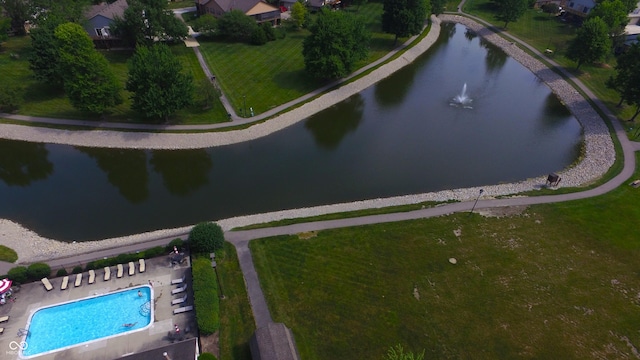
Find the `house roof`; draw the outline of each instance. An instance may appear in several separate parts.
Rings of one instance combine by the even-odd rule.
[[[97,16],[102,16],[112,20],[118,17],[122,18],[124,13],[128,6],[127,0],[118,0],[110,4],[104,2],[98,5],[95,5],[89,8],[89,10],[85,13],[85,17],[89,20]]]
[[[245,13],[252,9],[257,5],[263,2],[262,0],[214,0],[223,11],[226,12],[233,10],[240,10]]]

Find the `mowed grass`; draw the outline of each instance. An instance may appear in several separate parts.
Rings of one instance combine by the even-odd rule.
[[[391,345],[400,344],[413,351],[426,350],[426,358],[506,359],[521,358],[556,359],[633,358],[631,345],[637,347],[640,340],[637,325],[640,321],[640,239],[632,225],[640,214],[640,190],[624,185],[612,193],[593,199],[530,207],[518,214],[497,218],[465,213],[429,219],[318,232],[317,237],[284,236],[251,241],[251,250],[274,321],[283,322],[292,329],[303,359],[381,359]],[[457,259],[457,265],[450,264],[449,258]]]
[[[618,93],[606,87],[605,82],[611,76],[615,75],[616,58],[612,55],[608,56],[604,62],[595,64],[583,64],[580,69],[576,69],[577,63],[567,58],[567,50],[569,43],[575,36],[578,25],[568,22],[563,22],[560,18],[544,13],[538,9],[528,9],[522,17],[515,22],[509,23],[506,31],[533,46],[539,51],[544,52],[547,48],[554,51],[551,58],[571,73],[571,76],[580,80],[621,120],[629,120],[634,112],[634,107],[626,105],[617,107],[620,97]],[[464,10],[470,14],[478,16],[502,29],[504,23],[499,21],[495,17],[495,11],[494,4],[489,0],[471,0],[466,3]],[[627,123],[626,128],[635,127],[635,123]]]
[[[262,46],[216,41],[200,41],[201,49],[209,67],[215,75],[223,91],[238,114],[238,115],[248,117],[251,107],[255,114],[259,114],[302,96],[328,83],[316,79],[305,71],[304,60],[302,52],[304,39],[311,33],[305,29],[287,31],[285,38],[270,42]],[[367,59],[356,63],[356,70],[382,57],[407,39],[402,38],[395,44],[393,35],[381,33],[382,3],[369,3],[363,6],[347,8],[345,11],[362,17],[372,32],[369,55]]]
[[[225,243],[225,247],[224,252],[219,253],[216,259],[219,265],[218,271],[222,284],[222,288],[225,299],[220,300],[220,355],[219,359],[224,360],[251,360],[251,355],[249,345],[249,341],[255,330],[255,323],[248,297],[244,280],[235,249],[230,243]]]
[[[76,119],[99,120],[99,116],[82,112],[73,108],[66,97],[62,88],[48,85],[37,81],[29,67],[29,58],[31,50],[31,39],[27,36],[21,37],[12,37],[0,47],[0,72],[4,75],[0,76],[0,86],[8,86],[19,90],[22,100],[19,110],[20,114],[44,117]],[[124,90],[128,72],[127,61],[132,56],[132,51],[100,51],[107,59],[123,88],[121,93],[123,100],[122,104],[110,110],[107,116],[107,120],[122,122],[148,122],[130,108],[131,104],[130,93]],[[207,110],[196,104],[180,111],[171,119],[171,123],[186,124],[213,123],[227,121],[226,112],[217,98],[215,104]],[[176,44],[171,46],[172,51],[182,64],[184,72],[192,74],[195,84],[205,76],[192,49],[187,48],[182,44]],[[12,58],[11,54],[17,54],[18,58]]]

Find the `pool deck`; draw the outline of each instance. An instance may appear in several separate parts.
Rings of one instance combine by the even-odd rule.
[[[128,276],[128,265],[124,263],[124,274],[122,278],[116,278],[117,270],[115,266],[111,267],[111,279],[104,282],[104,269],[97,269],[95,283],[88,284],[88,272],[84,273],[82,284],[78,287],[74,287],[75,275],[70,275],[68,289],[61,290],[62,277],[49,279],[55,289],[47,291],[41,282],[25,284],[16,295],[16,301],[0,306],[0,316],[9,315],[9,321],[0,324],[4,328],[4,332],[0,337],[0,360],[21,359],[16,346],[25,338],[17,335],[21,329],[25,327],[31,313],[42,307],[131,287],[148,284],[152,281],[154,292],[154,317],[152,325],[146,329],[107,339],[99,340],[65,350],[33,357],[31,359],[44,360],[62,359],[69,360],[81,359],[110,360],[171,344],[168,333],[173,331],[175,323],[179,326],[185,338],[194,337],[196,327],[194,311],[174,315],[172,310],[182,306],[193,305],[188,257],[185,265],[171,266],[168,257],[160,257],[146,261],[146,271],[139,274],[137,261],[134,276]],[[173,296],[171,292],[178,285],[171,285],[171,280],[181,278],[186,274],[187,291]],[[182,297],[188,293],[187,302],[179,305],[171,305],[171,300]],[[194,329],[187,334],[184,334],[187,328]],[[91,326],[91,320],[87,318],[87,326]]]

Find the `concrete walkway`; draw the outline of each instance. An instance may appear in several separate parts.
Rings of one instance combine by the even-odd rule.
[[[455,203],[409,212],[376,215],[345,219],[322,221],[270,228],[242,231],[230,231],[225,234],[227,240],[236,247],[240,264],[247,286],[249,297],[257,327],[263,327],[272,321],[257,275],[248,246],[250,240],[271,236],[356,226],[371,224],[401,221],[439,216],[458,212],[471,211],[474,201]],[[629,141],[624,130],[618,121],[595,95],[581,83],[574,79],[576,84],[610,119],[622,148],[624,166],[622,172],[606,183],[594,189],[576,193],[533,197],[524,197],[504,199],[490,199],[478,201],[475,209],[481,209],[498,207],[532,205],[545,203],[569,201],[602,195],[627,182],[635,170],[635,151],[640,151],[640,143]],[[157,245],[165,245],[176,236],[169,238],[163,238],[144,243],[104,250],[87,254],[51,260],[49,264],[53,267],[77,265],[92,260],[108,257],[127,252],[133,252]],[[539,52],[506,33],[502,33],[540,56],[554,66],[559,66]],[[5,273],[13,264],[0,263],[0,273]],[[187,238],[185,233],[182,237]]]

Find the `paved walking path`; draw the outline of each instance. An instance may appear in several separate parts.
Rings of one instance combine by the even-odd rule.
[[[272,321],[257,275],[248,246],[250,240],[264,237],[363,225],[425,218],[472,210],[473,201],[455,203],[409,212],[376,215],[345,219],[311,222],[279,227],[240,231],[228,231],[225,235],[227,240],[236,247],[240,264],[247,286],[249,296],[257,327],[263,327]],[[602,195],[625,183],[635,170],[635,151],[640,151],[640,143],[630,141],[619,122],[593,93],[578,81],[574,80],[576,84],[610,119],[622,148],[624,166],[622,172],[606,183],[594,189],[576,193],[533,197],[521,197],[505,199],[484,199],[477,202],[474,209],[528,205],[575,200]],[[161,238],[142,243],[63,258],[53,259],[48,262],[52,267],[73,266],[93,260],[113,256],[126,252],[133,252],[154,246],[163,246],[177,236],[173,235],[169,238]],[[536,50],[508,34],[502,33],[542,57],[551,64],[562,70],[557,64]],[[52,120],[59,124],[72,125],[80,122],[55,119],[42,119],[23,117],[28,121],[47,121]],[[0,263],[0,273],[5,273],[13,264]],[[273,111],[278,112],[292,104],[288,103]],[[97,126],[95,122],[90,122],[91,126]],[[311,93],[308,98],[318,94]],[[155,127],[156,129],[169,127]],[[186,238],[186,233],[181,237]]]

